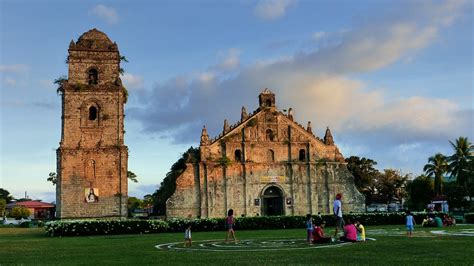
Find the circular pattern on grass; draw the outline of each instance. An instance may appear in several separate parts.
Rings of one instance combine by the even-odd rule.
[[[192,247],[184,247],[184,242],[177,242],[161,244],[154,246],[160,250],[195,251],[218,251],[233,252],[231,251],[240,252],[263,251],[271,251],[294,250],[309,249],[330,248],[334,248],[349,244],[345,242],[338,242],[323,244],[319,244],[309,245],[305,239],[275,239],[251,239],[239,240],[235,243],[232,241],[227,242],[222,240],[213,240],[193,241]]]

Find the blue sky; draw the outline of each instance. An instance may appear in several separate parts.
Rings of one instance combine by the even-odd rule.
[[[45,180],[48,173],[55,170],[55,152],[60,139],[60,99],[52,82],[56,78],[67,73],[66,59],[69,42],[91,28],[98,28],[118,44],[120,52],[130,61],[122,66],[127,70],[122,79],[129,90],[130,98],[126,108],[126,143],[130,150],[129,169],[139,176],[139,184],[130,183],[129,194],[140,197],[155,190],[170,167],[189,146],[198,144],[202,126],[206,125],[212,137],[218,134],[225,118],[232,124],[240,120],[240,109],[243,105],[250,111],[256,110],[258,93],[267,87],[276,93],[277,106],[281,109],[293,108],[296,120],[304,125],[311,120],[314,133],[322,137],[326,126],[331,127],[336,143],[346,158],[352,155],[367,157],[376,160],[380,169],[396,168],[408,173],[420,174],[427,158],[437,152],[452,153],[448,141],[463,135],[474,141],[473,116],[473,4],[469,1],[310,1],[284,0],[258,1],[243,0],[234,1],[13,1],[0,0],[0,111],[1,119],[0,142],[0,187],[7,189],[16,197],[22,197],[26,190],[31,198],[53,201],[55,188]]]

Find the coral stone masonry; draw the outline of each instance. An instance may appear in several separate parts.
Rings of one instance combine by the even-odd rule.
[[[313,135],[312,126],[309,121],[306,128],[293,120],[293,111],[291,107],[286,114],[276,109],[275,94],[266,88],[259,96],[259,108],[249,115],[242,106],[241,121],[231,126],[225,119],[222,133],[214,139],[210,138],[205,127],[202,131],[200,145],[200,160],[191,159],[187,164],[186,170],[176,179],[176,191],[167,202],[167,217],[225,217],[228,209],[233,209],[236,216],[293,215],[301,215],[321,213],[328,214],[332,212],[332,203],[337,193],[343,193],[343,211],[364,211],[364,197],[355,187],[354,178],[347,168],[342,155],[335,144],[330,129],[326,129],[325,135],[322,139]]]
[[[124,143],[124,105],[126,101],[127,93],[120,80],[120,54],[116,43],[112,42],[105,33],[93,29],[81,35],[77,42],[71,41],[69,46],[68,65],[68,77],[62,84],[62,122],[60,146],[57,150],[57,166],[58,180],[56,193],[57,211],[57,217],[62,219],[77,218],[127,217],[127,172],[128,150]]]

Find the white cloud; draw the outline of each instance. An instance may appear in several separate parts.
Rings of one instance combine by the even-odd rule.
[[[241,52],[239,49],[235,48],[231,48],[224,52],[220,52],[218,56],[222,59],[221,62],[210,68],[212,69],[223,72],[227,71],[231,71],[237,69],[240,65],[240,56]]]
[[[106,6],[101,4],[99,4],[89,11],[89,14],[95,15],[97,17],[104,20],[109,24],[117,24],[119,20],[118,14],[115,8]]]
[[[18,73],[23,73],[29,70],[29,66],[24,64],[15,64],[11,65],[0,65],[0,72]]]
[[[405,17],[399,16],[381,21],[370,20],[371,24],[359,25],[339,36],[340,42],[315,50],[276,59],[259,61],[252,65],[241,67],[235,76],[227,77],[225,73],[205,72],[191,80],[176,83],[179,79],[155,86],[152,91],[142,95],[143,109],[131,110],[132,116],[142,121],[145,131],[168,135],[178,142],[197,142],[202,125],[205,123],[211,135],[216,135],[222,127],[222,120],[227,117],[231,121],[238,121],[242,104],[246,104],[249,111],[256,107],[256,101],[252,101],[263,88],[267,87],[276,93],[279,109],[286,109],[294,106],[295,118],[302,123],[312,119],[314,129],[324,129],[326,125],[336,130],[338,137],[358,138],[368,145],[376,140],[382,145],[420,142],[430,140],[444,140],[472,133],[469,128],[473,114],[473,110],[462,110],[458,104],[448,100],[430,97],[412,96],[392,100],[386,89],[372,88],[353,77],[353,73],[366,73],[380,69],[409,56],[433,42],[441,28],[446,26],[442,21],[443,15],[448,17],[457,10],[450,9],[446,13],[432,12],[424,7],[409,13],[414,17]],[[194,136],[188,132],[196,132]]]
[[[121,77],[126,87],[132,89],[139,89],[143,88],[144,84],[143,77],[129,73],[124,73]]]
[[[17,85],[17,81],[15,79],[6,77],[3,81],[5,85],[12,87],[15,87]]]
[[[274,20],[284,16],[287,11],[288,8],[296,3],[296,0],[260,0],[256,6],[254,10],[255,15],[260,18],[266,20]]]
[[[312,35],[312,39],[315,41],[319,41],[328,35],[327,34],[327,33],[323,31],[316,31],[318,32],[314,32]]]

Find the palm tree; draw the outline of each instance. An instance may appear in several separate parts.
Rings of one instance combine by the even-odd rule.
[[[452,177],[456,177],[457,182],[465,187],[466,191],[468,188],[468,179],[470,175],[468,168],[469,163],[473,160],[474,146],[468,139],[467,137],[459,137],[454,143],[450,141],[450,143],[454,150],[454,154],[448,158],[449,164],[449,171]]]
[[[447,157],[441,154],[442,153],[437,153],[435,156],[429,157],[428,162],[429,163],[425,165],[423,169],[429,177],[435,177],[434,185],[435,187],[435,192],[436,196],[441,195],[442,191],[441,187],[443,179],[443,174],[447,173],[448,171],[449,165],[448,167]]]

